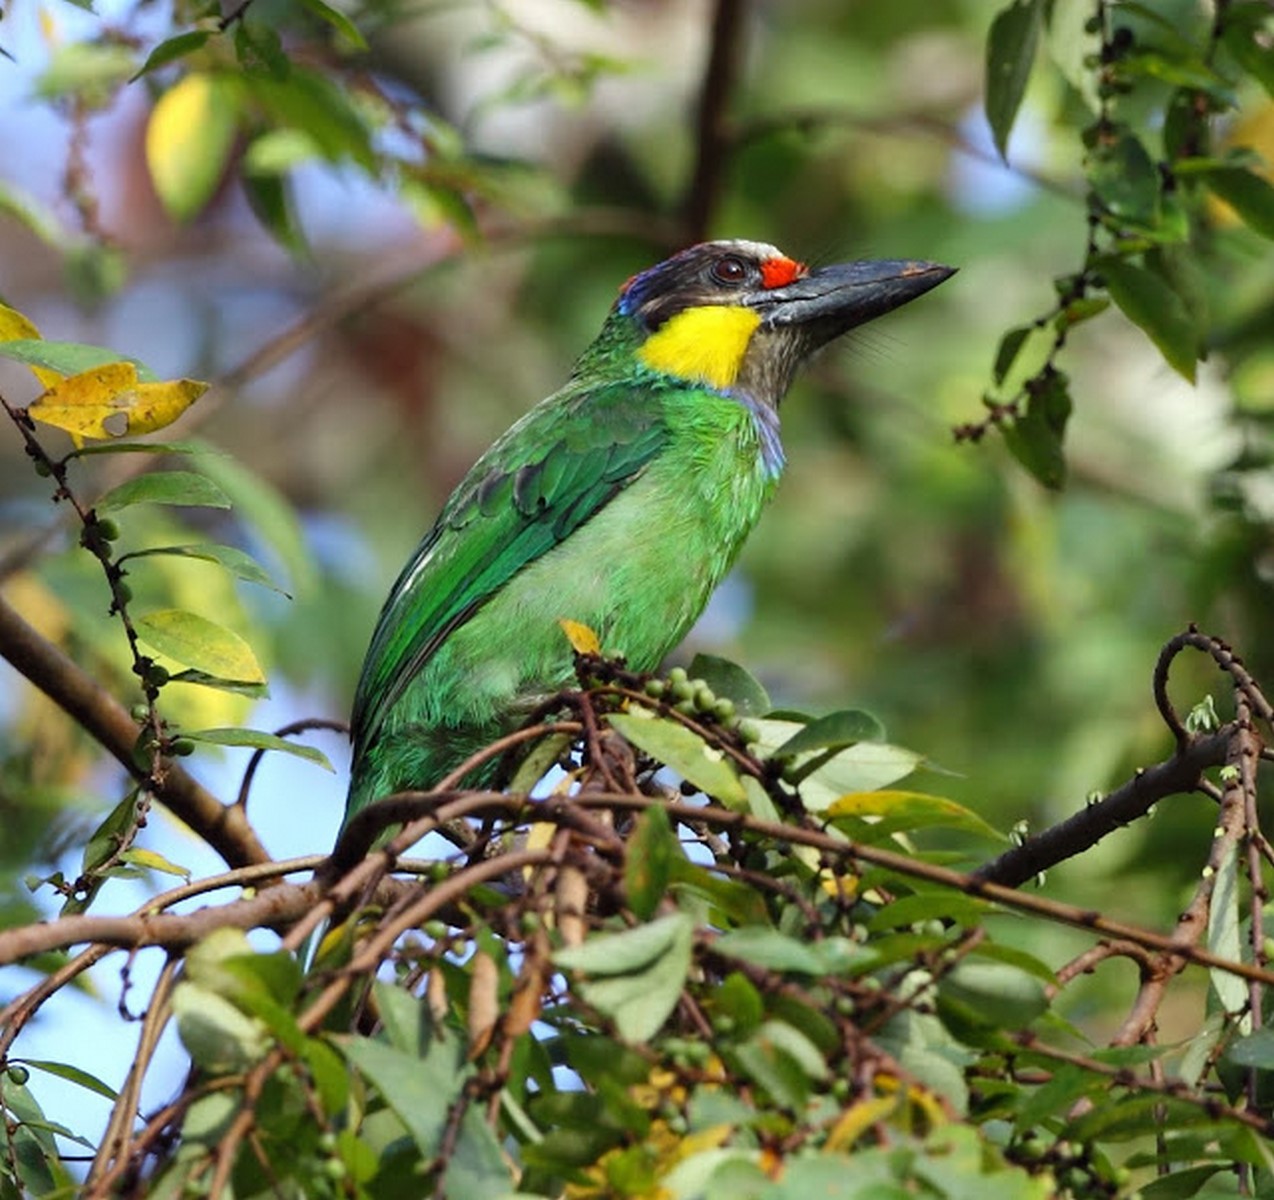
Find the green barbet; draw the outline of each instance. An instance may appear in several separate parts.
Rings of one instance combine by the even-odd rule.
[[[594,630],[607,653],[624,656],[635,671],[654,670],[700,615],[777,485],[784,463],[777,409],[799,366],[830,340],[924,294],[954,273],[948,267],[916,261],[859,261],[810,270],[769,245],[732,239],[696,245],[628,280],[596,339],[581,356],[565,386],[530,411],[487,450],[460,484],[398,578],[383,608],[362,669],[352,717],[353,769],[345,821],[377,798],[399,790],[430,788],[478,749],[515,727],[531,708],[573,679],[573,652],[560,621],[576,621]],[[493,783],[491,768],[467,782]]]

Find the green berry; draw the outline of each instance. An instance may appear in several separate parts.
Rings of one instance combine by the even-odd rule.
[[[104,541],[109,542],[117,540],[120,536],[120,530],[118,525],[112,518],[101,518],[96,521],[96,525],[98,536]]]
[[[36,475],[42,478],[49,478],[52,474],[52,470],[49,464],[41,459],[34,460],[34,468]]]
[[[169,747],[169,753],[174,756],[181,757],[189,756],[195,752],[195,743],[191,738],[185,737],[177,737],[172,740]]]
[[[646,682],[644,690],[647,695],[657,699],[662,697],[667,690],[667,686],[663,680],[657,679],[651,679]]]
[[[692,701],[694,694],[694,686],[685,678],[678,680],[670,680],[669,692],[673,701],[679,704]]]
[[[693,698],[696,708],[702,712],[710,712],[716,704],[716,697],[710,687],[701,681],[697,681],[694,688]]]
[[[126,605],[132,601],[133,597],[133,593],[131,587],[126,583],[120,582],[115,585],[115,601],[118,606]]]
[[[735,704],[731,699],[722,697],[716,700],[712,708],[712,715],[721,723],[728,723],[734,719],[736,714]]]
[[[8,1067],[7,1076],[10,1082],[18,1086],[23,1086],[29,1081],[29,1070],[24,1066],[19,1064],[15,1064]]]
[[[674,686],[688,682],[688,674],[685,668],[681,667],[674,667],[668,671],[667,680],[669,684]]]
[[[737,727],[737,732],[741,740],[746,744],[750,745],[759,742],[761,737],[761,731],[759,726],[754,722],[747,720],[741,720]]]
[[[161,665],[156,663],[151,663],[147,669],[145,677],[147,683],[156,688],[161,687],[168,683],[171,677],[169,671]]]

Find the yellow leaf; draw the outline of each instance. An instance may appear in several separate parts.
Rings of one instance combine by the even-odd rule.
[[[191,612],[169,609],[141,615],[134,619],[139,638],[152,648],[182,664],[219,679],[251,684],[265,683],[265,676],[249,644],[235,632]]]
[[[237,122],[234,93],[227,82],[207,73],[188,74],[159,98],[151,115],[145,135],[145,153],[155,189],[167,213],[178,221],[188,220],[199,213],[215,192],[234,142]]]
[[[588,626],[570,619],[562,618],[559,623],[572,647],[578,655],[601,655],[601,646],[597,634]]]
[[[866,1099],[854,1104],[842,1113],[829,1131],[824,1148],[828,1152],[847,1152],[865,1132],[889,1116],[899,1106],[896,1095],[878,1098]]]
[[[24,314],[7,306],[0,305],[0,341],[21,340],[40,340],[42,336],[34,324]],[[47,388],[52,387],[64,376],[47,368],[32,366],[30,369],[42,385]]]
[[[106,439],[149,433],[169,425],[207,390],[208,384],[186,379],[165,382],[138,383],[136,366],[128,361],[103,365],[56,382],[27,409],[32,418],[64,430],[78,438],[87,437]]]

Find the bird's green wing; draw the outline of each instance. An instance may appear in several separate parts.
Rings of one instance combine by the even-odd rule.
[[[485,453],[451,497],[436,523],[407,564],[391,592],[374,633],[355,697],[352,730],[356,747],[367,747],[385,716],[444,640],[517,572],[560,543],[637,477],[668,438],[659,404],[631,384],[594,388],[553,398],[530,412]]]

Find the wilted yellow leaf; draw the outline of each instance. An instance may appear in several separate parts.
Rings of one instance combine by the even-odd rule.
[[[844,1111],[830,1129],[825,1146],[827,1152],[847,1152],[863,1134],[892,1114],[898,1108],[898,1099],[893,1096],[860,1100]]]
[[[42,336],[35,325],[25,315],[14,309],[0,304],[0,341],[23,340],[39,340]],[[50,369],[31,365],[32,372],[44,387],[49,388],[56,384],[63,376]]]
[[[572,647],[577,654],[601,655],[601,645],[597,634],[588,626],[570,619],[562,618],[559,623]]]
[[[64,430],[78,438],[89,437],[108,439],[153,432],[170,424],[207,390],[208,384],[188,379],[139,384],[135,365],[127,361],[103,365],[56,382],[28,408],[31,418]]]

